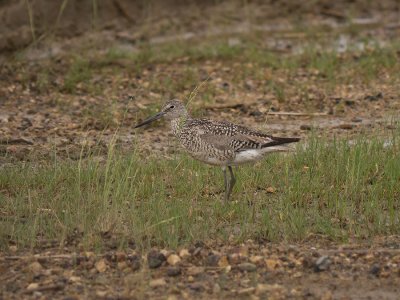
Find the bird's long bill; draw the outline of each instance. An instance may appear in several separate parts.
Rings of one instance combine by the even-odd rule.
[[[161,112],[157,113],[157,114],[146,119],[142,122],[136,125],[134,128],[138,128],[150,123],[156,120],[161,118],[165,113],[164,112]]]

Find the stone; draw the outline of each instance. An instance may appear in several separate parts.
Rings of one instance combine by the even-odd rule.
[[[105,298],[107,295],[107,291],[105,290],[100,290],[96,291],[96,296],[100,298]]]
[[[167,259],[168,264],[172,266],[176,265],[177,264],[181,261],[181,259],[178,255],[174,254],[171,254]]]
[[[149,282],[149,286],[152,288],[155,288],[165,286],[167,284],[164,278],[157,278],[159,279],[154,279]]]
[[[300,130],[309,130],[307,131],[312,130],[312,126],[307,124],[303,124],[300,126]]]
[[[314,269],[317,273],[318,272],[324,271],[328,269],[331,263],[329,256],[320,256],[316,261],[314,265]]]
[[[270,259],[266,259],[265,262],[266,265],[269,270],[275,270],[279,265],[279,261],[276,259],[272,259],[272,258]]]
[[[221,256],[214,254],[210,254],[212,255],[207,256],[206,260],[206,264],[209,266],[218,266],[219,261],[220,257]]]
[[[137,255],[129,255],[128,258],[127,262],[129,266],[130,266],[133,271],[139,270],[141,266],[141,261],[139,256]]]
[[[173,277],[177,276],[181,274],[181,268],[179,267],[171,266],[167,268],[167,275],[171,277]]]
[[[228,257],[225,255],[221,257],[218,262],[218,266],[222,268],[224,268],[228,266],[229,266],[229,264]]]
[[[115,258],[117,262],[120,262],[125,261],[127,256],[125,252],[119,251],[118,250],[115,254]]]
[[[373,264],[369,270],[369,273],[376,276],[379,276],[380,271],[381,273],[381,268],[378,264],[374,264],[374,266]]]
[[[41,264],[38,262],[36,261],[32,263],[28,266],[29,271],[30,271],[36,275],[38,275],[42,273],[43,272],[43,268]]]
[[[266,192],[269,193],[275,193],[276,192],[276,188],[269,186],[271,187],[267,187]]]
[[[36,290],[39,286],[39,284],[37,283],[31,283],[27,286],[27,290],[32,291],[32,290]]]
[[[81,277],[77,276],[72,276],[69,278],[69,282],[74,283],[76,283],[81,281]]]
[[[181,249],[179,252],[179,256],[182,258],[184,258],[190,256],[190,252],[186,249]]]
[[[117,267],[119,270],[123,270],[128,267],[128,265],[125,261],[121,261],[117,263]]]
[[[243,263],[242,263],[238,265],[238,269],[241,271],[249,272],[253,272],[257,270],[257,266],[255,264],[251,263],[245,263],[247,262]]]
[[[355,117],[351,119],[352,122],[357,123],[361,123],[362,121],[362,119],[358,117]]]
[[[205,289],[202,283],[196,282],[195,283],[189,284],[189,286],[188,287],[193,290],[196,291],[198,291],[199,292],[204,290]]]
[[[156,250],[152,250],[148,253],[147,257],[148,267],[154,269],[160,267],[162,264],[166,259],[166,257],[160,252]]]
[[[107,265],[105,261],[105,259],[100,259],[100,260],[96,262],[95,267],[98,272],[101,273],[105,272],[107,269]]]
[[[354,124],[342,123],[344,124],[339,124],[341,125],[337,126],[337,128],[346,130],[350,130],[354,128],[355,126]]]
[[[213,291],[212,289],[213,293],[214,293],[216,294],[221,292],[221,288],[219,284],[217,283],[215,283],[213,287]]]
[[[247,287],[249,288],[244,288],[239,290],[237,293],[242,296],[251,294],[252,293],[257,289],[253,287]]]
[[[204,273],[205,269],[206,268],[202,267],[192,266],[187,269],[187,274],[192,276],[196,276],[202,273]]]

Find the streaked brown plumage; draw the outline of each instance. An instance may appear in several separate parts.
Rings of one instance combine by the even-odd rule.
[[[224,173],[225,185],[225,200],[229,199],[235,180],[232,170],[232,166],[244,163],[256,161],[262,158],[266,153],[282,151],[287,151],[291,148],[286,147],[287,144],[299,141],[299,138],[293,138],[275,137],[268,134],[250,129],[246,127],[223,121],[217,121],[206,119],[195,119],[191,118],[187,111],[185,105],[180,101],[175,99],[167,102],[164,106],[160,113],[143,121],[134,127],[137,128],[150,123],[155,120],[164,117],[171,122],[172,130],[174,134],[178,139],[180,143],[190,155],[196,159],[211,165],[218,165],[222,167]],[[227,166],[231,176],[229,183],[226,174],[226,168]]]

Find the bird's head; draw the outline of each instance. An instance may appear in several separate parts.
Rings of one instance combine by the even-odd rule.
[[[173,99],[168,101],[167,101],[159,113],[146,119],[142,122],[136,125],[134,128],[138,128],[143,126],[163,117],[168,120],[172,120],[182,118],[186,118],[188,114],[184,103],[177,99]]]

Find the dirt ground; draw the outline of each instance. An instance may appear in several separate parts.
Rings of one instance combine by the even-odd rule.
[[[382,129],[393,129],[390,120],[400,107],[398,90],[393,83],[389,84],[385,74],[378,74],[381,79],[366,83],[354,78],[354,83],[337,85],[330,91],[321,86],[326,80],[315,70],[299,70],[292,74],[267,69],[262,80],[246,75],[238,79],[238,70],[242,70],[242,64],[212,60],[196,63],[189,69],[184,59],[165,63],[150,63],[143,71],[131,71],[136,67],[125,59],[116,59],[110,62],[97,62],[105,53],[104,44],[112,45],[116,48],[135,51],[136,44],[144,39],[152,45],[175,42],[173,40],[204,38],[204,34],[214,36],[237,33],[235,28],[249,28],[246,24],[263,24],[265,28],[273,33],[275,27],[282,36],[288,30],[299,30],[290,25],[294,18],[292,13],[276,15],[274,3],[251,2],[245,7],[222,2],[218,5],[172,5],[163,10],[157,9],[157,1],[152,8],[152,14],[146,15],[143,8],[126,8],[126,12],[134,14],[137,9],[146,22],[127,22],[126,18],[117,18],[118,14],[123,14],[117,3],[124,7],[126,1],[107,1],[99,6],[99,20],[111,20],[118,25],[84,33],[69,30],[68,24],[73,23],[81,29],[80,23],[88,20],[73,13],[78,10],[86,13],[90,8],[70,3],[63,12],[66,20],[60,23],[63,29],[55,36],[20,53],[19,60],[4,50],[0,56],[1,66],[0,91],[1,107],[0,118],[1,126],[0,151],[3,155],[0,161],[32,160],[50,156],[55,152],[63,157],[78,158],[82,145],[95,145],[106,146],[118,127],[118,143],[128,151],[138,133],[131,126],[148,113],[154,113],[154,107],[171,97],[186,98],[194,86],[189,83],[176,87],[172,92],[163,86],[166,77],[175,82],[187,81],[186,76],[194,72],[198,78],[197,84],[207,79],[206,89],[212,89],[213,103],[206,103],[201,100],[204,90],[194,99],[192,108],[200,111],[203,116],[219,119],[225,119],[266,130],[274,134],[305,136],[313,129],[331,136],[339,134],[345,135]],[[301,23],[308,16],[311,24],[333,24],[332,29],[344,22],[348,11],[367,24],[357,34],[363,38],[378,37],[383,42],[391,41],[400,35],[398,20],[400,9],[396,1],[383,1],[378,4],[361,5],[361,1],[339,1],[334,3],[319,0],[315,5],[302,7],[296,15]],[[72,92],[66,89],[66,78],[73,68],[70,55],[77,52],[84,43],[90,49],[87,69],[93,68],[91,78],[76,85]],[[15,4],[5,1],[0,11],[7,20],[5,27],[16,34],[26,18],[20,17],[12,18],[12,11],[25,12],[22,0]],[[168,133],[159,126],[146,131],[142,137],[157,142],[156,151],[168,151]],[[51,21],[40,18],[46,6],[47,1],[34,1],[38,29],[46,36],[44,23]],[[286,96],[281,102],[266,85],[272,79],[284,87]],[[284,11],[293,12],[297,5],[291,1],[287,1],[279,6]],[[296,51],[295,39],[290,36],[283,45]],[[293,88],[297,82],[305,82],[306,88],[301,93]],[[201,18],[203,14],[210,16],[212,28]],[[275,42],[272,51],[282,51],[280,43]],[[134,95],[134,100],[128,101],[128,95]],[[96,64],[103,64],[99,70]],[[167,13],[172,9],[174,14]]]
[[[117,250],[116,241],[105,236],[105,249],[101,253],[85,250],[76,236],[61,245],[54,241],[44,241],[32,249],[20,249],[10,241],[9,247],[0,253],[0,299],[291,299],[400,299],[400,236],[379,237],[371,241],[332,242],[321,236],[313,236],[304,241],[291,244],[250,241],[240,245],[211,241],[200,241],[186,248],[174,249],[161,249],[139,252],[134,246],[124,251]],[[23,1],[4,1],[0,3],[0,19],[6,24],[0,31],[1,70],[0,75],[0,169],[18,162],[47,160],[55,154],[60,158],[79,159],[83,145],[97,145],[104,150],[118,128],[117,144],[126,151],[132,151],[132,144],[138,137],[143,140],[142,151],[148,153],[168,153],[170,133],[158,125],[138,134],[132,127],[137,121],[149,113],[167,97],[161,88],[154,87],[154,81],[168,77],[181,82],[185,59],[167,63],[153,63],[139,72],[132,72],[128,61],[118,59],[91,77],[90,85],[101,85],[101,92],[93,92],[84,84],[78,84],[72,92],[66,92],[64,79],[70,67],[69,56],[85,40],[104,41],[134,48],[137,42],[146,40],[156,44],[197,33],[208,26],[200,13],[214,12],[214,16],[220,16],[219,12],[230,12],[214,21],[219,24],[243,23],[243,13],[223,3],[212,7],[193,4],[190,9],[165,9],[159,16],[151,5],[147,10],[140,6],[129,8],[129,1],[114,1],[100,3],[94,31],[92,21],[75,15],[76,11],[90,11],[94,7],[68,6],[65,11],[65,20],[59,24],[60,29],[48,44],[31,48],[21,54],[22,60],[15,59],[13,51],[31,44],[33,39]],[[308,76],[315,76],[314,85],[307,90],[310,101],[305,105],[302,97],[289,90],[285,102],[278,101],[275,94],[263,91],[264,81],[251,78],[237,81],[234,74],[242,66],[208,59],[196,69],[214,90],[215,102],[193,101],[193,111],[207,117],[228,120],[265,130],[274,134],[306,137],[312,129],[319,135],[334,137],[338,135],[350,137],[360,133],[380,132],[388,134],[397,127],[389,121],[400,108],[400,92],[398,87],[387,83],[383,73],[381,79],[368,84],[360,82],[338,86],[328,93],[319,87],[318,74],[298,73],[285,76],[294,82]],[[284,7],[289,16],[299,8],[302,21],[312,15],[312,22],[344,22],[342,8],[350,6],[358,17],[378,17],[386,21],[375,30],[388,40],[400,37],[398,1],[379,1],[364,7],[362,1],[317,1],[319,5],[299,7],[291,0],[280,6],[273,1],[267,3],[249,2],[251,7],[260,5],[251,22],[257,22],[269,16],[271,24],[288,24],[273,8]],[[57,20],[58,14],[49,14],[47,19],[36,25],[36,38],[49,36],[47,28]],[[44,1],[36,1],[35,17],[44,15]],[[185,97],[193,87],[183,85],[174,96]],[[44,88],[40,79],[44,69],[50,69]],[[98,55],[88,61],[95,66]],[[274,70],[269,70],[266,76],[275,76]],[[118,80],[114,79],[116,67],[118,71]]]
[[[376,239],[371,242],[335,243],[328,241],[322,237],[316,236],[299,243],[291,244],[248,241],[244,244],[231,246],[214,242],[198,242],[187,248],[178,249],[174,251],[153,249],[146,253],[140,253],[132,249],[121,251],[112,250],[113,241],[109,239],[110,249],[99,254],[79,250],[79,242],[71,239],[70,243],[78,246],[66,245],[60,248],[48,243],[47,247],[26,253],[11,245],[9,253],[1,255],[0,260],[2,299],[161,299],[338,299],[399,299],[400,289],[400,237],[388,237]]]

